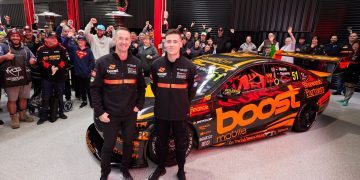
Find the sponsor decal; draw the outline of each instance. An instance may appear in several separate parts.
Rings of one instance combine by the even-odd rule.
[[[206,104],[197,104],[199,105],[191,106],[190,109],[190,115],[191,117],[197,115],[199,115],[209,112],[209,106]]]
[[[49,60],[60,60],[60,55],[51,55],[47,58],[49,58]]]
[[[306,89],[305,90],[306,98],[310,98],[315,96],[320,95],[325,93],[325,88],[323,87],[318,87],[320,88]]]
[[[265,138],[266,136],[265,134],[261,133],[262,134],[258,134],[253,136],[243,137],[239,139],[234,140],[235,143],[243,143],[259,139]]]
[[[199,134],[200,136],[204,136],[212,133],[211,132],[210,130],[208,131],[200,132]]]
[[[210,140],[205,140],[207,141],[200,142],[200,146],[202,147],[209,146],[211,142]]]
[[[188,72],[188,69],[178,68],[177,67],[177,71],[184,72]]]
[[[302,84],[304,87],[305,88],[310,88],[315,86],[322,85],[323,84],[321,80],[315,80],[317,81],[307,82],[302,82]]]
[[[49,59],[49,57],[48,56],[44,56],[43,59],[44,61],[48,61]]]
[[[127,68],[128,70],[128,74],[132,74],[136,75],[137,74],[137,70],[135,66],[135,68],[133,67],[129,67]]]
[[[226,141],[240,137],[243,135],[245,135],[247,133],[247,129],[243,128],[240,128],[240,129],[233,131],[232,131],[229,133],[222,135],[221,135],[216,138],[216,142],[219,142]]]
[[[165,73],[157,73],[157,76],[161,78],[166,77],[164,76],[168,76],[167,75],[166,71]]]
[[[179,72],[177,72],[176,78],[181,79],[186,79],[187,75],[187,73]]]
[[[216,109],[217,123],[217,134],[224,134],[234,129],[238,126],[244,127],[253,124],[257,119],[261,120],[265,120],[273,115],[281,114],[287,111],[291,108],[296,108],[300,107],[300,101],[296,101],[296,96],[299,92],[299,88],[294,89],[290,84],[288,87],[289,91],[279,94],[274,98],[269,97],[261,101],[258,105],[254,104],[246,104],[237,112],[233,110],[230,110],[226,112],[223,111],[222,107]],[[271,108],[270,111],[264,113],[263,110],[264,107],[270,105]],[[252,113],[251,117],[244,117],[244,115],[249,112],[253,112]],[[228,121],[231,120],[231,122]]]
[[[204,124],[206,125],[199,126],[199,130],[203,131],[209,128],[210,126],[210,124]]]
[[[199,124],[200,124],[211,121],[213,119],[211,118],[207,118],[209,119],[205,119],[197,121],[193,123],[194,125]]]
[[[134,64],[127,64],[128,67],[136,68],[136,65]]]
[[[212,139],[213,135],[206,135],[208,136],[200,137],[199,140],[200,142],[203,141],[207,140]]]

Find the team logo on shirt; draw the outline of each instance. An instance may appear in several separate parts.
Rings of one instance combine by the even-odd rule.
[[[113,70],[115,69],[116,65],[114,64],[110,64],[108,69]]]
[[[163,67],[161,67],[157,70],[161,73],[165,72],[166,69]]]
[[[113,75],[117,74],[119,71],[120,70],[116,69],[115,70],[116,66],[115,64],[110,64],[107,70],[107,73]]]
[[[83,51],[76,51],[77,56],[81,59],[87,55],[87,52]]]

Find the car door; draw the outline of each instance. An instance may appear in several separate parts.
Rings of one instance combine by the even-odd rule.
[[[268,97],[268,94],[271,93],[272,89],[267,87],[267,80],[265,73],[264,65],[260,64],[247,67],[227,80],[220,88],[214,99],[213,117],[215,117],[216,129],[216,135],[213,140],[214,144],[225,142],[232,142],[231,140],[237,139],[260,130],[266,120],[259,120],[259,116],[263,118],[268,115],[267,111],[271,110],[271,105],[265,105],[259,108],[259,103]]]

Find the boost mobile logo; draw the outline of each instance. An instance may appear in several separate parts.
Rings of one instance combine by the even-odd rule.
[[[274,114],[277,115],[287,111],[290,107],[295,108],[300,107],[300,101],[296,101],[295,95],[299,93],[299,88],[294,89],[290,84],[288,87],[289,91],[278,94],[275,99],[271,98],[267,98],[261,101],[258,105],[254,104],[248,104],[244,106],[238,112],[231,110],[224,113],[221,107],[216,109],[217,121],[217,130],[218,134],[223,134],[228,132],[239,126],[243,127],[249,125],[253,123],[258,119],[260,120],[264,120],[270,117]],[[271,107],[270,111],[265,113],[263,111],[263,107],[270,105]],[[252,116],[244,120],[245,113],[249,112],[252,111]],[[223,122],[227,119],[231,119],[232,123],[226,123],[227,125]]]
[[[10,74],[14,76],[19,77],[19,73],[21,70],[21,68],[19,67],[9,66],[11,67],[7,67],[6,72],[8,74]]]

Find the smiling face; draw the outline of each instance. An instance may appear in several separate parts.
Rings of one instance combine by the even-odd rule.
[[[116,47],[116,51],[122,52],[123,54],[123,52],[127,52],[130,46],[131,42],[130,32],[125,30],[121,30],[121,29],[117,31],[115,41]]]
[[[21,41],[21,37],[20,34],[16,33],[14,34],[12,34],[9,39],[10,39],[11,42],[15,45],[19,45]]]

